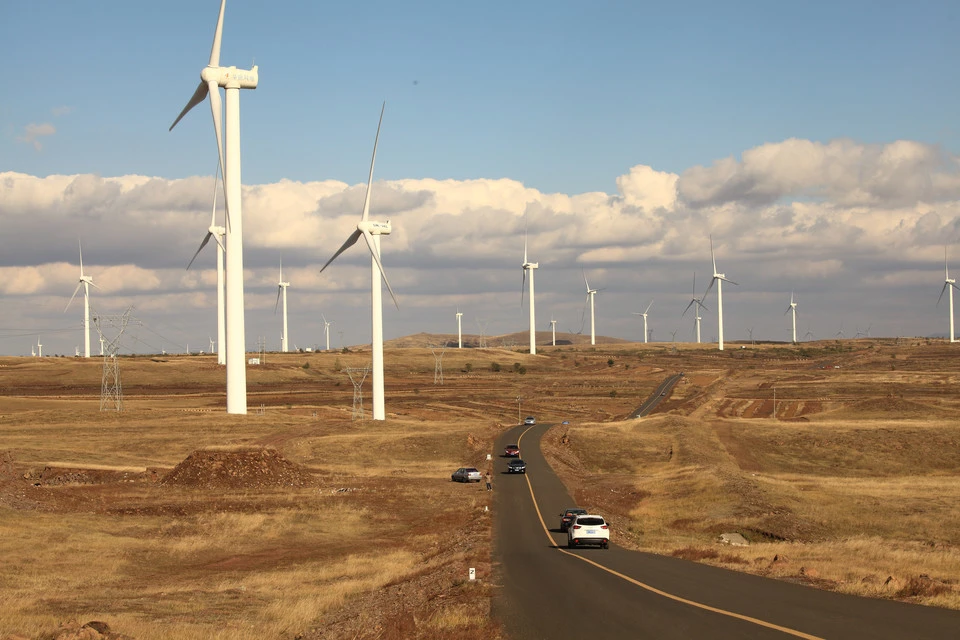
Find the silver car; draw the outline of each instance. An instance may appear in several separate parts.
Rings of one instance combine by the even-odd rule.
[[[482,477],[480,473],[476,468],[468,467],[461,467],[454,472],[451,476],[451,480],[455,482],[475,482],[479,483],[481,481]]]

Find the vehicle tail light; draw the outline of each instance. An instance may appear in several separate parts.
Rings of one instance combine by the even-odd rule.
[[[608,525],[602,525],[601,528],[604,529],[608,529]]]
[[[581,525],[574,525],[573,529],[574,528],[576,530],[581,528]]]

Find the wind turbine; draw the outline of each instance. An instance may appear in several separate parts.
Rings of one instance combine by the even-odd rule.
[[[90,324],[89,301],[89,287],[92,286],[99,289],[94,283],[91,276],[84,275],[83,271],[82,254],[82,246],[78,240],[80,260],[80,275],[78,284],[71,298],[68,302],[64,309],[64,313],[66,312],[75,297],[82,287],[84,291],[84,358],[90,358]]]
[[[949,330],[949,338],[951,343],[956,343],[954,325],[953,290],[957,287],[956,280],[950,278],[947,263],[947,250],[945,246],[945,280],[938,299],[937,304],[938,306],[943,296],[944,292],[948,292]]]
[[[275,305],[275,315],[282,296],[283,308],[283,329],[281,337],[281,353],[288,353],[288,340],[287,291],[286,291],[290,284],[289,282],[284,282],[282,274],[282,259],[281,257],[280,268],[280,276],[278,284],[278,292],[277,301]]]
[[[324,330],[326,347],[325,350],[328,351],[330,350],[330,326],[332,323],[325,320],[325,316],[322,314],[321,316],[324,323]]]
[[[462,349],[462,313],[457,308],[456,316],[458,328],[458,348]]]
[[[808,329],[804,335],[804,340],[806,341],[813,338],[814,336],[813,332],[808,328]]]
[[[225,227],[216,224],[216,211],[217,187],[221,172],[221,168],[218,161],[218,166],[215,178],[211,222],[199,248],[186,267],[188,271],[198,255],[208,243],[211,238],[215,239],[217,246],[217,324],[218,328],[217,351],[218,365],[224,365],[226,361],[224,343],[225,345],[225,296],[224,285],[225,281],[224,272],[224,240],[226,231]]]
[[[651,308],[654,301],[652,299],[651,301],[643,313],[635,312],[631,313],[634,315],[639,315],[643,317],[644,329],[644,343],[648,343],[648,337],[647,320],[649,309]]]
[[[215,352],[215,342],[212,337],[208,336],[209,340],[209,350],[210,354],[216,353]]]
[[[586,302],[589,303],[591,326],[591,345],[595,345],[595,323],[594,300],[594,296],[600,289],[590,289],[586,276],[584,271],[583,276],[586,288]]]
[[[557,321],[555,319],[551,318],[550,325],[551,325],[552,337],[552,346],[556,346],[556,331],[555,329]]]
[[[713,276],[704,295],[704,300],[715,282],[717,284],[718,294],[718,350],[724,350],[723,320],[722,291],[722,282],[726,281],[737,286],[738,283],[726,278],[725,274],[717,272],[717,270],[711,234],[710,239],[711,255],[713,266]]]
[[[221,0],[219,14],[208,64],[201,72],[201,80],[193,95],[171,126],[170,131],[194,107],[209,97],[221,168],[223,166],[226,219],[225,245],[226,261],[226,367],[227,414],[247,414],[246,390],[242,228],[240,130],[239,89],[256,89],[258,82],[258,66],[248,70],[219,66],[224,11],[226,0]],[[221,126],[222,106],[219,87],[224,87],[226,97],[225,142]]]
[[[43,346],[40,341],[40,337],[38,335],[37,345],[38,353],[38,357],[43,357],[42,354],[42,346]]]
[[[371,254],[371,266],[372,356],[373,420],[385,420],[383,365],[382,291],[382,284],[385,284],[398,310],[399,305],[386,276],[380,258],[380,236],[389,234],[392,229],[390,222],[369,221],[369,212],[371,189],[379,134],[385,107],[385,102],[382,107],[371,161],[367,188],[361,218],[354,231],[337,251],[327,262],[321,270],[325,270],[335,258],[352,245],[362,236]]]
[[[691,300],[681,315],[682,318],[690,307],[696,305],[694,316],[694,321],[696,340],[698,344],[701,342],[701,318],[700,313],[701,309],[706,310],[708,309],[702,304],[702,298],[696,298],[696,287],[695,283],[696,277],[694,271],[693,280],[693,291]]]
[[[37,357],[36,345],[31,345],[31,356],[33,357]],[[38,337],[38,341],[39,343],[39,339]]]
[[[791,297],[790,302],[786,309],[784,316],[788,313],[792,313],[792,341],[795,345],[798,341],[797,340],[796,317],[797,309],[797,304],[794,300],[794,294],[795,293],[791,292]]]
[[[523,281],[525,281],[528,270],[530,276],[529,285],[529,294],[530,298],[529,313],[530,354],[536,354],[536,345],[535,338],[536,334],[535,323],[534,277],[534,271],[539,267],[538,263],[533,263],[528,260],[527,251],[527,237],[525,230],[524,243],[524,259],[522,264],[523,276]],[[523,300],[523,286],[526,282],[522,282],[521,293],[521,308]]]

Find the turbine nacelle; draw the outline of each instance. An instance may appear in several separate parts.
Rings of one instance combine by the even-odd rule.
[[[248,70],[238,68],[235,66],[226,67],[210,66],[205,67],[201,72],[202,85],[209,88],[211,81],[220,87],[255,89],[258,84],[258,66],[255,65],[252,69]]]
[[[366,220],[362,220],[357,225],[357,230],[363,233],[368,233],[371,235],[389,235],[392,230],[392,226],[389,220],[385,222]]]

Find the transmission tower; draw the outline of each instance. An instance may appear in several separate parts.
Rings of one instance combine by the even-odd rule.
[[[476,322],[478,326],[480,333],[478,346],[481,350],[487,348],[486,335],[486,329],[488,321],[477,319]]]
[[[104,357],[100,406],[100,411],[115,411],[119,412],[123,410],[123,400],[118,359],[117,355],[120,345],[120,339],[130,322],[139,322],[131,318],[133,307],[129,307],[124,313],[119,315],[102,315],[94,312],[92,318],[104,348],[103,353]]]
[[[434,384],[443,384],[443,375],[442,360],[445,350],[444,346],[437,347],[432,345],[430,347],[435,359],[435,371]],[[439,354],[437,350],[439,347]]]
[[[345,368],[344,370],[348,375],[354,387],[353,405],[352,414],[352,420],[364,420],[364,415],[362,393],[362,385],[370,371],[370,367],[362,368]]]

